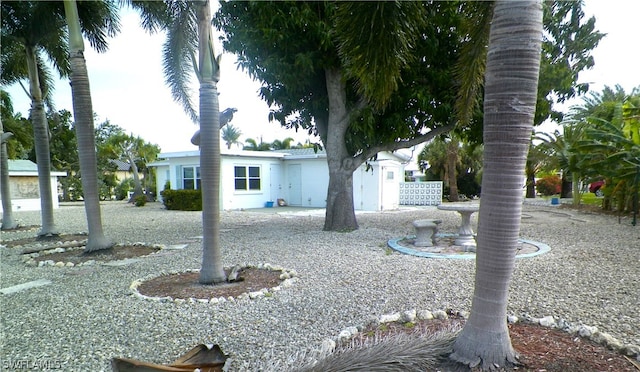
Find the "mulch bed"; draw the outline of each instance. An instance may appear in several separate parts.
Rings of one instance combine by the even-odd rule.
[[[67,247],[64,252],[42,254],[32,259],[37,262],[50,260],[56,262],[72,263],[76,265],[91,261],[107,262],[146,256],[158,252],[161,248],[158,246],[154,246],[135,244],[121,244],[108,249],[85,253],[83,246],[71,247]],[[35,253],[61,247],[55,243],[69,243],[75,241],[80,245],[80,242],[86,241],[88,237],[86,234],[68,234],[64,235],[39,237],[32,237],[6,241],[4,244],[9,248],[22,248],[22,254]]]
[[[257,268],[244,268],[240,276],[244,280],[236,282],[211,285],[203,285],[198,282],[199,272],[189,272],[159,276],[144,282],[136,288],[140,294],[150,297],[170,297],[176,299],[186,299],[191,298],[204,299],[236,297],[244,293],[259,291],[264,288],[272,288],[281,284],[282,280],[280,279],[281,271],[277,271]]]
[[[531,323],[520,322],[508,325],[513,348],[520,354],[520,361],[523,365],[513,370],[532,372],[596,372],[600,371],[631,372],[640,370],[640,364],[636,365],[631,360],[620,354],[590,340],[556,329],[545,327]],[[458,316],[453,316],[445,320],[438,319],[419,321],[408,324],[393,322],[367,328],[357,336],[362,341],[368,337],[377,337],[402,333],[431,333],[456,326],[460,327],[464,325],[465,320]]]
[[[55,262],[62,262],[66,263],[70,262],[76,265],[92,260],[102,262],[116,261],[131,258],[135,258],[149,255],[159,251],[160,248],[147,246],[133,245],[113,246],[113,248],[86,253],[83,251],[83,247],[68,249],[64,252],[45,254],[33,258],[37,262],[51,260]]]
[[[12,248],[20,246],[34,246],[38,244],[44,245],[50,243],[62,242],[81,241],[85,240],[89,237],[85,234],[64,234],[62,235],[49,236],[37,237],[36,236],[25,238],[17,239],[13,240],[9,237],[2,243],[8,247],[8,248]]]

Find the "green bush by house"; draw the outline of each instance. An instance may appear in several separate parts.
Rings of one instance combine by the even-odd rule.
[[[168,210],[197,211],[202,211],[202,201],[201,190],[176,190],[166,189],[161,192],[163,203]]]
[[[134,202],[136,207],[141,207],[145,205],[147,201],[147,199],[146,195],[139,195],[135,197]]]

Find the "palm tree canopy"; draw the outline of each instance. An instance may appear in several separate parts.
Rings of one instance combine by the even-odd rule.
[[[63,1],[3,1],[0,5],[2,14],[1,55],[2,71],[0,77],[0,82],[7,85],[12,84],[28,77],[25,47],[35,47],[37,51],[36,55],[41,86],[45,99],[51,96],[46,93],[53,88],[53,78],[45,60],[48,60],[61,77],[69,76],[70,70],[68,58],[68,35]],[[117,5],[111,1],[87,1],[78,3],[78,12],[81,22],[81,28],[83,35],[97,52],[104,52],[108,49],[107,38],[114,36],[120,31],[120,26]]]
[[[190,118],[194,123],[198,123],[198,115],[191,97],[191,91],[189,87],[194,71],[198,74],[198,64],[196,58],[198,51],[198,37],[196,7],[190,1],[131,1],[131,6],[141,14],[141,26],[150,33],[165,30],[167,36],[163,46],[163,71],[166,83],[170,88],[174,100],[179,103]]]
[[[222,134],[222,138],[227,146],[229,150],[233,144],[239,144],[239,139],[242,133],[239,129],[232,125],[229,124],[222,128],[221,132]]]
[[[63,2],[21,1],[17,2],[2,2],[2,42],[4,50],[5,39],[17,41],[23,45],[32,46],[39,46],[62,76],[66,76],[69,72],[67,44],[67,29]],[[115,36],[120,30],[119,18],[116,4],[111,1],[90,1],[78,3],[78,10],[83,36],[87,38],[91,46],[98,52],[105,52],[108,47],[107,38]]]

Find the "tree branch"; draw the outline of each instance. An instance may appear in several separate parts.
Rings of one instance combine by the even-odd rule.
[[[423,143],[432,139],[438,135],[446,133],[454,129],[456,124],[448,124],[448,125],[436,128],[424,134],[408,140],[402,140],[390,143],[374,146],[363,150],[363,152],[354,157],[355,162],[360,164],[376,155],[378,153],[384,151],[394,151],[399,149],[408,148]]]

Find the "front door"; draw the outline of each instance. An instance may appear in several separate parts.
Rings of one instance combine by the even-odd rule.
[[[301,164],[288,164],[288,179],[289,199],[288,204],[294,206],[302,206],[302,191],[301,187],[302,183],[301,176]]]
[[[280,164],[270,164],[270,201],[276,201],[280,198],[282,198],[282,186],[280,174]]]

